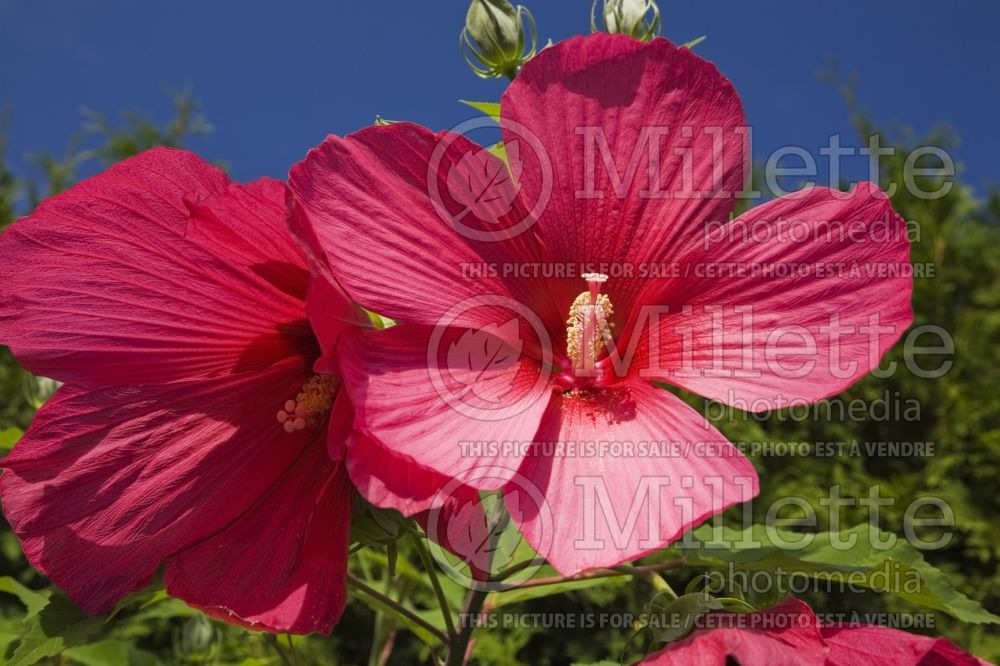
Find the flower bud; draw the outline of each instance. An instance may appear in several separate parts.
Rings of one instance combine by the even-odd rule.
[[[603,8],[601,15],[603,21],[604,31],[610,34],[626,34],[642,41],[648,41],[659,34],[661,22],[659,10],[655,0],[603,0]],[[592,31],[596,32],[600,30],[597,19],[597,11],[598,5],[602,0],[594,0],[591,17]]]
[[[465,27],[460,36],[460,48],[467,63],[476,74],[483,78],[506,76],[512,79],[527,60],[534,56],[537,43],[536,25],[530,12],[523,6],[513,6],[506,0],[473,0],[468,10]]]
[[[394,543],[404,536],[409,528],[411,521],[395,510],[379,508],[369,503],[359,496],[356,496],[351,528],[351,540],[372,547],[386,546]]]
[[[198,614],[188,619],[178,633],[174,634],[174,650],[176,655],[186,663],[213,663],[218,655],[218,642],[219,636],[217,631],[205,616]]]

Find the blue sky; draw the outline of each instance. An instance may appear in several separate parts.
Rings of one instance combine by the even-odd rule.
[[[280,176],[328,133],[344,134],[371,122],[375,115],[416,121],[437,129],[454,125],[471,115],[456,99],[497,100],[503,83],[479,80],[466,68],[457,51],[457,35],[464,21],[465,0],[273,2],[250,0],[0,0],[0,106],[11,110],[9,157],[19,166],[28,152],[60,151],[80,123],[81,106],[111,114],[135,108],[162,120],[170,115],[164,88],[191,84],[216,132],[193,146],[207,158],[228,161],[235,177],[245,180],[263,175]],[[841,132],[856,146],[845,108],[834,89],[815,75],[834,56],[842,72],[859,74],[858,96],[881,122],[900,121],[922,133],[940,121],[955,127],[963,142],[955,152],[970,183],[981,192],[988,183],[1000,183],[1000,134],[991,127],[1000,105],[1000,47],[994,33],[1000,20],[1000,3],[959,0],[949,4],[923,0],[850,0],[737,2],[731,1],[661,0],[665,36],[679,42],[708,35],[696,52],[715,62],[741,93],[760,156],[783,144],[801,145],[816,155],[832,133]],[[589,30],[589,0],[524,0],[535,15],[541,37],[557,40]]]

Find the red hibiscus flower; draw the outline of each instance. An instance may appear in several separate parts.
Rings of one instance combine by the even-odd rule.
[[[908,245],[901,221],[879,189],[864,183],[847,194],[817,187],[761,205],[733,221],[728,219],[745,179],[747,152],[744,114],[737,93],[712,64],[660,38],[646,45],[623,36],[593,35],[556,44],[528,62],[501,99],[500,123],[509,166],[454,131],[438,134],[409,123],[369,128],[342,139],[331,136],[291,170],[289,185],[297,209],[291,226],[356,302],[402,323],[380,332],[349,332],[340,345],[343,379],[357,411],[357,435],[348,441],[348,470],[361,492],[373,502],[411,512],[425,506],[435,483],[419,481],[444,475],[484,490],[503,489],[519,506],[513,517],[530,543],[563,574],[621,562],[664,546],[700,520],[757,494],[757,477],[750,463],[703,417],[657,383],[665,382],[723,402],[757,410],[824,398],[841,391],[874,367],[911,321]],[[410,464],[370,469],[382,451],[401,456]],[[759,227],[772,236],[748,241],[735,232]],[[858,272],[830,271],[848,261]],[[881,242],[868,230],[887,229]]]
[[[0,338],[30,371],[66,382],[38,413],[30,429],[3,463],[0,485],[4,514],[19,537],[28,560],[90,613],[107,613],[122,596],[150,582],[161,562],[167,591],[217,617],[263,629],[297,632],[329,632],[343,611],[353,492],[339,455],[354,415],[329,362],[318,362],[319,350],[306,315],[307,270],[304,258],[285,228],[285,186],[267,178],[241,187],[191,153],[158,148],[126,161],[41,204],[34,214],[15,223],[0,239]],[[312,317],[317,328],[334,337],[351,317],[351,305],[333,289],[324,289],[324,308]]]
[[[744,666],[928,666],[976,666],[986,663],[960,650],[947,639],[927,637],[876,625],[858,624],[821,624],[805,602],[790,598],[780,605],[763,611],[747,614],[714,613],[700,617],[695,633],[640,662],[654,666],[724,666],[734,662]]]

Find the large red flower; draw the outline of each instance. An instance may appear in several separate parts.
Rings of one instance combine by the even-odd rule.
[[[715,613],[703,616],[698,621],[700,627],[690,636],[640,662],[652,666],[724,666],[734,662],[744,666],[947,666],[979,666],[986,663],[960,650],[947,639],[922,636],[882,626],[856,623],[821,623],[804,602],[790,598],[779,606],[750,614]]]
[[[848,194],[817,187],[771,202],[729,221],[746,169],[745,121],[738,95],[712,64],[659,38],[647,45],[623,36],[593,35],[556,44],[528,62],[501,99],[500,122],[509,165],[455,132],[437,134],[409,123],[369,128],[345,138],[331,136],[291,170],[289,185],[297,211],[292,226],[355,301],[402,324],[380,332],[350,332],[341,343],[342,376],[357,410],[358,436],[348,442],[351,476],[371,501],[414,512],[409,487],[433,488],[421,475],[443,475],[485,490],[504,488],[518,499],[515,517],[529,542],[564,574],[617,563],[661,547],[704,518],[756,494],[758,478],[749,462],[694,410],[655,382],[666,382],[736,406],[759,409],[817,400],[841,391],[873,367],[911,321],[908,246],[902,222],[878,188],[863,183]],[[375,485],[360,461],[377,459],[376,447],[401,456],[411,464],[380,469],[383,482]]]
[[[27,558],[89,613],[107,613],[122,596],[149,582],[162,562],[168,592],[219,617],[265,629],[297,632],[330,631],[346,602],[346,567],[353,492],[339,456],[354,415],[329,362],[317,364],[319,350],[306,315],[307,272],[304,258],[285,228],[285,186],[267,178],[241,187],[191,153],[157,148],[128,160],[41,204],[34,214],[17,222],[0,237],[0,338],[30,371],[66,382],[42,409],[21,441],[4,461],[0,489],[5,516],[20,538]],[[351,305],[333,289],[324,288],[324,309],[312,319],[329,337],[338,335],[352,315]]]

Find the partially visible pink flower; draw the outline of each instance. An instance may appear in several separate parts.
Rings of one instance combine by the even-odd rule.
[[[90,613],[108,613],[123,596],[149,583],[162,563],[167,592],[211,614],[261,630],[328,633],[343,612],[353,491],[340,456],[354,416],[333,365],[319,362],[320,351],[305,313],[309,277],[303,255],[285,229],[285,184],[265,178],[241,187],[191,153],[157,148],[125,161],[47,201],[0,236],[0,339],[31,372],[67,382],[40,411],[22,440],[4,460],[0,488],[4,514],[19,537],[28,560]],[[312,321],[330,338],[356,318],[351,305],[336,290],[324,285],[324,309]]]
[[[908,246],[903,223],[881,191],[866,182],[847,194],[818,187],[762,205],[725,227],[747,167],[745,117],[734,87],[709,62],[660,38],[645,45],[627,37],[598,34],[555,44],[528,62],[501,99],[500,124],[511,168],[464,137],[404,123],[368,128],[345,138],[331,136],[291,170],[289,184],[296,210],[292,225],[315,256],[329,262],[329,278],[365,307],[402,323],[380,332],[351,331],[340,342],[342,371],[364,438],[350,438],[348,448],[369,451],[348,461],[353,480],[372,502],[413,512],[412,488],[428,494],[444,477],[485,490],[537,488],[545,506],[526,506],[514,517],[529,542],[563,574],[619,563],[658,549],[707,517],[757,494],[757,477],[749,461],[697,412],[653,381],[663,381],[723,402],[758,410],[817,400],[838,393],[871,370],[911,322]],[[789,221],[804,237],[745,243],[728,233],[736,224],[772,230]],[[808,272],[716,274],[731,265],[805,267]],[[378,448],[408,461],[405,467],[383,467],[376,483],[364,461],[378,459]],[[831,222],[863,230],[861,236],[817,238]],[[862,267],[856,276],[823,271],[851,261]],[[583,447],[603,443],[631,444],[614,452]],[[524,447],[530,442],[563,444],[564,450]],[[886,231],[884,243],[865,232],[880,224]],[[663,443],[659,453],[643,453],[641,445]],[[611,275],[580,275],[609,266]],[[518,408],[489,412],[498,402]],[[611,354],[632,360],[622,369]],[[655,321],[644,316],[652,306],[659,309]],[[816,344],[802,344],[804,330]]]
[[[732,663],[749,666],[989,666],[985,662],[963,652],[946,639],[922,636],[882,626],[863,624],[822,624],[804,602],[791,598],[773,608],[748,614],[713,613],[699,617],[697,628],[691,635],[650,656],[641,662],[650,666],[726,666]]]

